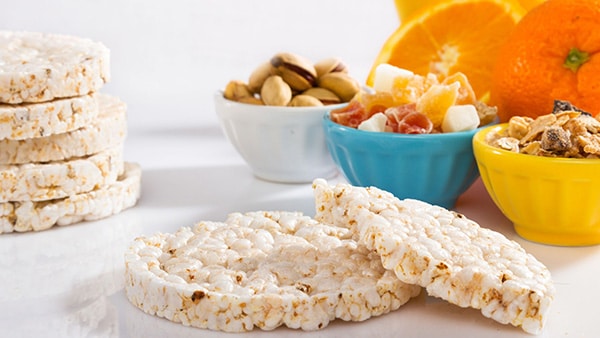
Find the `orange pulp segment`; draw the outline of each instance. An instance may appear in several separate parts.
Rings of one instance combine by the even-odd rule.
[[[436,5],[401,25],[386,41],[375,60],[365,84],[372,86],[375,68],[382,63],[386,63],[409,70],[417,74],[426,74],[430,72],[436,74],[442,79],[453,73],[461,72],[466,75],[478,99],[487,102],[491,82],[492,70],[499,48],[525,12],[522,6],[512,1],[506,0],[461,0],[445,2]]]

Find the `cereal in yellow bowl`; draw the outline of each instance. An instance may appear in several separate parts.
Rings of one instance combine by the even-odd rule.
[[[600,199],[600,148],[598,148],[600,124],[595,118],[574,109],[543,116],[535,120],[525,120],[519,117],[510,122],[489,127],[478,132],[473,139],[473,148],[479,171],[485,187],[493,200],[506,217],[513,222],[516,232],[525,239],[541,243],[566,246],[575,246],[600,244],[600,208],[596,207]]]

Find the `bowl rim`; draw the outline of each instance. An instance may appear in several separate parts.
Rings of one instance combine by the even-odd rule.
[[[488,126],[486,126],[477,132],[473,137],[473,141],[474,153],[478,147],[479,148],[487,153],[506,157],[506,158],[532,162],[537,161],[551,163],[556,163],[578,165],[585,163],[588,165],[592,164],[599,165],[600,163],[600,159],[588,158],[577,158],[555,157],[548,157],[529,154],[518,153],[490,145],[485,139],[490,133],[506,129],[508,126],[508,122]]]
[[[240,108],[249,107],[255,108],[260,107],[262,112],[275,112],[279,114],[292,113],[296,113],[301,111],[312,112],[310,111],[319,112],[324,110],[328,110],[340,108],[345,106],[349,103],[346,102],[335,104],[319,106],[303,106],[299,107],[281,106],[257,105],[230,100],[224,97],[224,92],[221,88],[214,93],[214,98],[215,102],[219,102],[223,105],[227,105]]]
[[[413,140],[426,139],[430,140],[434,139],[452,139],[464,137],[471,137],[481,130],[488,127],[494,126],[497,122],[493,121],[483,126],[480,126],[474,129],[465,131],[442,133],[416,134],[408,134],[388,132],[368,131],[349,127],[335,122],[330,118],[330,114],[333,109],[329,109],[324,115],[323,118],[326,125],[327,129],[335,128],[339,131],[347,133],[356,137],[367,137],[391,139],[409,139]]]

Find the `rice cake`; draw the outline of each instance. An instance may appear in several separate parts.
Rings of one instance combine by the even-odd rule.
[[[56,100],[49,102],[34,104],[28,104],[10,105],[0,103],[0,140],[22,140],[32,138],[45,137],[49,135],[58,134],[75,130],[92,123],[98,117],[98,104],[94,95],[85,95],[83,96]]]
[[[390,193],[373,187],[363,188],[341,183],[331,187],[324,179],[318,179],[313,182],[316,204],[316,220],[350,228],[354,233],[359,243],[378,253],[385,268],[393,270],[402,282],[424,286],[430,295],[441,298],[459,306],[480,309],[483,315],[504,324],[509,323],[533,334],[541,332],[550,306],[554,298],[555,290],[549,270],[533,256],[525,251],[519,244],[492,230],[480,227],[477,223],[460,214],[423,202],[411,199],[399,200]]]
[[[137,307],[148,313],[190,326],[230,332],[242,332],[252,330],[255,326],[264,330],[271,330],[283,325],[293,329],[320,330],[337,318],[347,321],[361,321],[396,309],[420,292],[420,287],[402,283],[391,272],[384,269],[378,257],[351,239],[349,230],[324,224],[296,212],[270,212],[258,211],[244,214],[236,213],[230,214],[225,222],[201,222],[192,227],[184,227],[172,234],[162,233],[135,239],[125,255],[126,278],[125,287],[127,298]]]
[[[0,165],[0,203],[22,201],[41,201],[66,197],[71,195],[90,191],[102,185],[113,183],[123,171],[124,164],[123,159],[123,144],[89,156],[69,159],[64,161],[59,161],[44,163],[31,163],[16,165]]]
[[[88,192],[72,195],[64,198],[39,202],[10,202],[0,203],[0,233],[39,231],[48,229],[56,225],[61,226],[69,225],[84,221],[91,221],[101,219],[118,213],[135,205],[140,198],[141,182],[141,168],[137,163],[125,162],[124,171],[115,182],[106,184]]]
[[[44,102],[59,98],[81,96],[96,92],[110,79],[110,50],[101,43],[84,38],[64,35],[30,32],[0,31],[0,103],[7,103],[11,104]]]
[[[117,97],[104,94],[96,94],[99,114],[97,119],[76,130],[58,134],[21,140],[12,140],[6,139],[0,141],[0,164],[20,164],[36,162],[44,162],[65,160],[70,158],[90,155],[118,145],[124,142],[127,133],[126,104]]]

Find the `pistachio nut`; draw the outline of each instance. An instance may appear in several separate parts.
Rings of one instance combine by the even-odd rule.
[[[320,61],[314,64],[315,69],[317,74],[317,78],[318,78],[325,74],[332,72],[342,72],[347,73],[348,71],[347,67],[340,59],[335,57],[330,57],[332,58],[327,58]]]
[[[261,96],[262,100],[266,105],[279,106],[286,106],[290,101],[292,97],[292,91],[289,85],[285,82],[281,76],[276,75],[272,75],[265,80],[261,89]]]
[[[344,102],[348,102],[359,92],[360,88],[358,81],[351,77],[347,74],[342,72],[330,72],[320,77],[317,82],[318,86],[329,90],[336,94]]]
[[[271,58],[270,62],[273,67],[277,69],[278,72],[286,83],[288,83],[291,88],[296,91],[303,91],[313,86],[317,73],[312,63],[300,56],[290,53],[278,53]]]
[[[240,80],[231,80],[226,86],[224,92],[224,97],[229,100],[238,101],[243,98],[252,97],[253,95],[248,87],[246,83]]]
[[[288,105],[289,106],[295,107],[308,106],[323,106],[323,103],[315,97],[307,95],[300,94],[295,96],[294,96]]]
[[[342,102],[340,98],[336,94],[329,90],[324,88],[318,87],[314,87],[306,90],[301,94],[314,97],[323,103],[324,105],[337,104]]]
[[[238,102],[242,103],[258,105],[264,105],[263,101],[256,97],[252,96],[250,97],[244,97],[239,99]]]
[[[248,84],[250,91],[254,93],[259,93],[266,78],[272,75],[276,75],[276,69],[272,66],[270,62],[265,62],[258,67],[253,71],[249,77]]]

